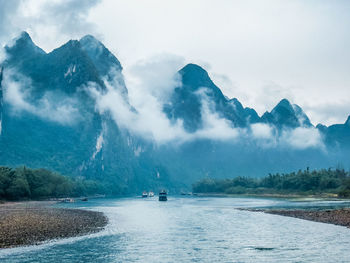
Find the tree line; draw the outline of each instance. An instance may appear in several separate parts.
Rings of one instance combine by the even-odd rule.
[[[0,166],[0,199],[5,200],[41,199],[66,197],[71,196],[86,196],[102,192],[101,185],[97,182],[89,180],[85,180],[82,178],[72,178],[61,175],[61,174],[44,169],[32,169],[25,167],[12,168],[8,167]]]
[[[308,167],[305,171],[299,170],[298,172],[269,174],[268,176],[261,178],[238,177],[231,179],[216,179],[206,178],[199,181],[192,185],[193,192],[198,193],[214,193],[237,194],[287,194],[291,193],[300,194],[315,194],[332,193],[336,194],[340,197],[350,197],[350,174],[343,169],[325,169],[309,171]]]

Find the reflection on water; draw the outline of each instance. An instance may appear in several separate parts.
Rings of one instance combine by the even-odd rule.
[[[69,204],[66,206],[82,207],[104,212],[109,218],[109,225],[104,231],[88,236],[68,239],[47,243],[40,246],[23,248],[7,249],[0,251],[0,262],[155,262],[349,262],[350,230],[343,227],[268,214],[236,210],[240,207],[308,207],[346,206],[350,203],[342,202],[316,201],[312,202],[294,202],[272,199],[244,198],[170,198],[168,202],[158,202],[156,198],[144,199],[107,199],[95,200],[84,203]]]

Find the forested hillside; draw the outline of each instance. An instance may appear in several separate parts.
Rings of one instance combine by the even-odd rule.
[[[340,197],[350,197],[350,173],[345,171],[344,169],[323,169],[310,171],[308,168],[307,170],[289,173],[278,174],[280,173],[270,174],[269,175],[260,179],[244,177],[238,177],[231,179],[211,179],[207,178],[199,181],[193,185],[193,192],[200,193],[213,193],[236,194],[300,194],[304,195],[311,194],[322,194],[331,193],[336,194]]]

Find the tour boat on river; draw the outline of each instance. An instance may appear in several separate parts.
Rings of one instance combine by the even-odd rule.
[[[167,192],[165,190],[161,190],[159,193],[159,201],[167,201]]]

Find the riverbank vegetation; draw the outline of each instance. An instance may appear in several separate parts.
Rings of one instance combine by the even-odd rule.
[[[101,186],[98,182],[82,179],[84,178],[70,178],[45,169],[32,169],[25,167],[14,168],[6,167],[0,167],[0,200],[21,200],[57,198],[71,196],[86,196],[96,194],[102,191]]]
[[[210,193],[233,194],[282,194],[314,195],[327,194],[335,194],[342,198],[346,198],[350,197],[350,174],[343,169],[324,169],[311,171],[307,169],[303,171],[301,169],[297,172],[278,174],[280,173],[270,174],[266,177],[260,178],[237,177],[232,179],[215,179],[205,178],[192,185],[193,192],[198,193]]]

